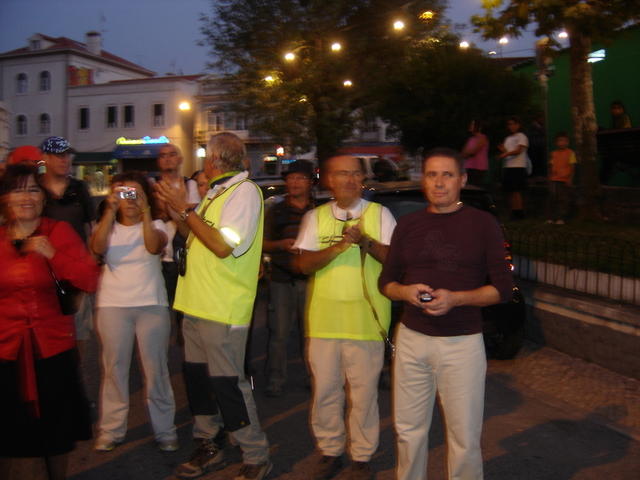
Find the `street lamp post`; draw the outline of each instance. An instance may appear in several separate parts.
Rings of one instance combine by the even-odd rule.
[[[508,44],[509,43],[509,39],[505,36],[504,36],[500,38],[498,42],[499,44],[499,55],[502,59],[503,55],[503,46]]]

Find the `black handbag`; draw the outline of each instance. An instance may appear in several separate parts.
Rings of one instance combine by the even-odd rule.
[[[53,271],[50,265],[48,264],[51,276],[54,281],[60,309],[63,315],[74,315],[78,310],[78,295],[79,291],[68,282],[59,280]]]

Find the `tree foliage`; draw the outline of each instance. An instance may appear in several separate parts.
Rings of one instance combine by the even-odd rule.
[[[482,0],[486,14],[472,17],[472,21],[486,38],[496,38],[504,34],[517,36],[530,24],[536,24],[535,34],[549,36],[558,31],[564,29],[568,32],[570,44],[569,48],[571,71],[571,109],[574,139],[579,162],[580,172],[581,192],[583,196],[583,216],[589,216],[596,212],[596,194],[599,186],[597,166],[596,122],[593,95],[591,68],[587,61],[593,41],[606,41],[613,37],[616,30],[635,20],[640,19],[640,2],[627,0]]]
[[[323,159],[335,151],[350,134],[359,110],[370,102],[372,89],[397,69],[405,57],[408,48],[419,42],[450,35],[440,16],[446,0],[364,0],[356,1],[334,0],[212,0],[212,14],[202,16],[201,32],[213,58],[212,67],[227,74],[234,86],[233,92],[241,101],[235,108],[243,107],[253,120],[253,128],[269,133],[282,143],[301,150],[316,144],[318,157]],[[399,33],[392,30],[392,21],[402,17],[407,27]],[[433,18],[418,21],[419,15],[427,9],[437,13]],[[288,62],[282,58],[286,52],[295,53],[295,60]],[[340,51],[332,51],[331,45],[338,41],[342,47]],[[342,83],[349,78],[354,86],[347,88]]]
[[[378,110],[381,116],[399,128],[403,144],[412,152],[420,147],[427,149],[442,145],[459,149],[467,134],[467,127],[472,119],[481,120],[489,128],[484,130],[502,138],[504,131],[504,120],[509,115],[525,115],[530,113],[537,88],[532,79],[506,70],[502,64],[484,56],[476,49],[460,50],[457,45],[434,47],[423,46],[415,48],[410,58],[379,91]]]

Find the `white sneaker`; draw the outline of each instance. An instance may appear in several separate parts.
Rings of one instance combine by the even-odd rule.
[[[161,441],[157,441],[157,446],[160,451],[169,452],[174,452],[178,450],[179,450],[179,444],[177,440],[165,440]]]

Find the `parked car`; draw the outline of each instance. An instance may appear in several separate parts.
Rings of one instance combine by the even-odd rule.
[[[483,322],[483,332],[487,354],[490,358],[505,359],[513,358],[521,348],[524,338],[524,329],[526,317],[526,305],[522,294],[518,286],[514,284],[512,298],[509,302],[482,308]],[[405,215],[427,207],[427,202],[423,194],[420,182],[412,181],[399,181],[384,183],[371,183],[363,187],[363,197],[386,206],[397,219]],[[491,213],[497,217],[496,206],[491,196],[486,190],[473,186],[466,186],[461,193],[461,199],[465,204]],[[260,184],[265,200],[266,209],[271,204],[281,200],[283,192],[278,182],[271,184],[267,182]],[[513,271],[511,247],[508,241],[508,234],[502,225],[505,238],[505,261]],[[316,204],[321,204],[331,199],[331,193],[323,190],[315,192]],[[393,310],[393,321],[397,321],[401,312],[402,305],[394,301]]]
[[[364,182],[368,184],[370,182],[388,182],[397,180],[400,176],[400,171],[398,165],[392,160],[388,158],[375,155],[363,154],[351,154],[351,156],[358,158],[365,174]]]

